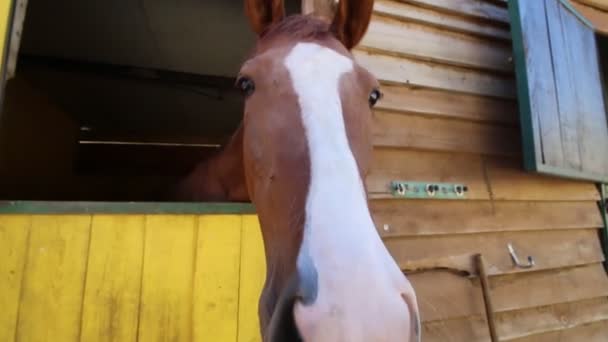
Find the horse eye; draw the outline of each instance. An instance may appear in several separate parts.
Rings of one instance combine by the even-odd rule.
[[[378,101],[382,98],[382,93],[377,89],[373,89],[369,96],[369,101],[370,107],[374,107]]]
[[[242,76],[244,77],[239,77],[236,83],[236,87],[241,91],[243,95],[247,96],[251,95],[254,91],[255,89],[255,85],[253,81],[253,80],[248,77]]]

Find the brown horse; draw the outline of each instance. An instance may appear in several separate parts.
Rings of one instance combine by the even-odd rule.
[[[364,180],[370,166],[372,150],[371,131],[372,108],[380,98],[379,85],[374,76],[357,64],[350,51],[362,39],[371,18],[373,0],[341,0],[332,23],[307,16],[297,15],[285,17],[283,0],[245,0],[245,8],[252,27],[259,37],[253,53],[243,65],[236,84],[246,98],[242,124],[222,152],[200,166],[183,182],[180,191],[182,198],[197,200],[251,200],[255,205],[261,226],[266,255],[267,277],[259,303],[259,315],[262,335],[265,341],[420,341],[420,324],[416,297],[412,287],[387,250],[378,234],[369,211]]]

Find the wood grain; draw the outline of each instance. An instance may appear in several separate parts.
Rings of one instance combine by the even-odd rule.
[[[0,309],[0,341],[13,341],[17,325],[19,303],[21,295],[22,280],[26,253],[27,253],[29,230],[31,222],[31,217],[24,215],[16,216],[0,216],[0,280]]]
[[[608,34],[608,11],[603,11],[583,4],[575,0],[576,1],[570,1],[574,8],[593,24],[596,30],[603,34]]]
[[[516,156],[520,154],[521,150],[519,130],[513,127],[438,118],[433,118],[376,110],[373,121],[373,144],[377,147],[410,148],[429,150],[473,153],[478,154]]]
[[[564,163],[558,104],[554,78],[554,72],[551,55],[551,47],[549,39],[545,5],[545,1],[518,1],[523,35],[522,40],[525,57],[525,68],[530,105],[529,120],[526,124],[533,126],[534,136],[534,145],[537,164],[546,164],[561,167]]]
[[[239,291],[241,255],[241,235],[242,217],[237,215],[209,215],[200,217],[197,247],[196,264],[194,279],[193,314],[193,332],[195,341],[237,341],[238,321]]]
[[[495,307],[497,312],[509,311],[602,297],[608,296],[608,279],[602,265],[598,263],[585,266],[555,270],[506,275],[491,277],[490,282]],[[408,275],[416,291],[423,321],[437,321],[483,314],[483,306],[480,286],[477,279],[468,279],[451,273],[435,271]]]
[[[376,106],[377,110],[387,110],[433,117],[460,119],[481,122],[492,122],[515,125],[519,123],[518,109],[515,101],[492,98],[438,90],[384,84],[381,89],[384,96]]]
[[[474,18],[505,23],[509,23],[509,18],[507,10],[504,6],[499,6],[489,2],[482,1],[460,0],[402,0],[423,7],[427,7],[436,9],[459,15],[469,16]],[[589,0],[592,1],[603,1],[601,0]]]
[[[141,306],[139,320],[138,341],[172,341],[191,340],[192,336],[193,269],[194,265],[197,221],[195,216],[187,215],[161,216],[150,215],[146,217],[144,257],[142,280]]]
[[[376,14],[392,17],[404,21],[419,22],[427,25],[458,32],[490,38],[503,40],[507,41],[511,39],[511,35],[506,27],[497,25],[491,23],[474,20],[470,20],[465,17],[429,9],[400,1],[386,0],[376,0],[374,4],[374,9]]]
[[[91,216],[34,216],[31,223],[30,240],[24,274],[20,304],[16,340],[21,341],[77,341],[80,335],[81,315],[90,233]]]
[[[561,18],[569,47],[572,65],[576,65],[576,72],[572,72],[576,90],[578,112],[576,126],[579,139],[579,148],[582,161],[582,169],[587,172],[608,177],[608,155],[605,151],[608,147],[608,127],[602,82],[600,78],[600,68],[598,61],[598,51],[594,32],[574,17],[570,11],[562,7]]]
[[[515,99],[515,83],[513,78],[509,76],[500,76],[495,74],[478,72],[468,69],[439,65],[409,58],[404,58],[368,52],[358,49],[353,52],[356,59],[361,65],[369,70],[382,81],[389,83],[446,90],[502,98]]]
[[[602,262],[605,258],[599,241],[597,229],[578,230],[565,230],[529,231],[486,233],[397,238],[385,239],[384,241],[391,254],[403,270],[414,271],[420,268],[425,268],[434,261],[433,267],[443,267],[463,271],[468,270],[470,274],[476,274],[472,255],[478,253],[483,255],[487,268],[488,275],[508,274],[560,268]],[[531,269],[524,269],[515,267],[509,255],[507,246],[511,242],[522,261],[528,256],[533,256],[535,263],[535,267]]]
[[[261,341],[258,313],[258,302],[266,277],[266,264],[262,237],[258,219],[256,215],[244,215],[243,220],[241,254],[241,260],[239,298],[239,313],[238,342],[257,342]]]
[[[500,341],[508,341],[519,338],[550,332],[555,332],[570,329],[594,322],[599,322],[608,318],[608,299],[599,297],[593,299],[513,311],[495,314]],[[424,322],[423,327],[423,334],[425,341],[458,342],[462,341],[473,342],[485,342],[489,340],[486,320],[480,315],[471,316],[441,321]]]
[[[543,334],[533,335],[525,338],[509,340],[515,342],[543,342],[566,341],[604,342],[608,333],[608,320],[604,320],[600,321],[578,326],[567,330],[560,330]]]
[[[604,297],[600,297],[591,299],[580,301],[557,304],[552,306],[547,306],[526,310],[521,310],[502,313],[497,316],[498,329],[500,335],[503,340],[507,340],[525,337],[540,333],[570,329],[593,322],[596,322],[608,319],[608,298]]]
[[[579,149],[579,140],[586,138],[578,135],[578,123],[579,97],[583,94],[579,94],[575,80],[578,66],[577,56],[581,51],[574,47],[580,44],[579,39],[574,39],[572,30],[578,30],[579,21],[573,15],[562,16],[563,9],[561,4],[554,0],[545,0],[546,16],[551,48],[552,60],[555,66],[554,71],[555,83],[559,113],[559,126],[561,130],[561,145],[554,148],[562,148],[565,166],[569,168],[578,169],[582,167],[581,157]]]
[[[599,200],[599,193],[595,185],[589,182],[568,180],[557,177],[552,177],[531,173],[527,173],[523,172],[519,163],[512,160],[493,158],[486,158],[487,175],[494,200],[547,200],[551,201],[564,200]]]
[[[143,259],[144,217],[140,215],[128,216],[107,216],[94,216],[92,220],[91,240],[83,305],[81,341],[119,341],[136,340],[137,334],[141,285],[141,274]]]
[[[445,201],[423,200],[407,200],[392,199],[388,200],[372,200],[369,205],[380,235],[385,238],[440,235],[441,234],[464,234],[515,231],[530,231],[599,228],[603,225],[601,215],[596,202],[590,201],[562,202],[538,201],[531,202],[523,201]]]
[[[382,16],[373,16],[367,32],[359,47],[376,50],[386,53],[407,56],[429,61],[466,67],[495,70],[502,72],[513,72],[513,66],[508,62],[512,52],[510,45],[476,38],[462,34],[433,28],[425,25],[397,20]]]
[[[367,186],[371,198],[393,198],[389,191],[391,180],[430,182],[456,182],[466,184],[469,188],[466,199],[475,200],[485,200],[490,199],[501,200],[538,201],[598,201],[599,193],[594,183],[576,181],[524,172],[520,160],[498,157],[483,157],[474,154],[454,153],[385,148],[376,148],[374,152],[372,169],[366,179]]]
[[[608,11],[608,0],[573,0],[575,1],[604,11]]]

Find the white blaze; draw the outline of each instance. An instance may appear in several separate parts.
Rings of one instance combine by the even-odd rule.
[[[311,176],[306,203],[306,216],[303,241],[297,265],[314,264],[318,275],[318,290],[316,302],[311,307],[296,305],[296,319],[306,339],[344,341],[362,341],[377,338],[404,338],[409,326],[409,312],[400,294],[412,289],[384,246],[374,226],[367,204],[362,180],[347,137],[339,91],[341,77],[354,69],[352,60],[330,49],[314,43],[298,43],[285,60],[298,99],[309,150]]]

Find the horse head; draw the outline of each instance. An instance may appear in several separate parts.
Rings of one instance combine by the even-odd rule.
[[[350,51],[362,40],[371,19],[373,0],[340,0],[334,19],[328,21],[305,15],[285,16],[283,0],[245,0],[245,8],[251,27],[258,37],[254,50],[242,66],[235,84],[245,97],[243,122],[239,130],[242,147],[242,164],[247,191],[256,208],[260,222],[266,255],[267,277],[259,303],[262,334],[267,341],[288,341],[300,339],[308,341],[418,341],[421,332],[415,291],[386,248],[376,229],[369,210],[365,181],[372,158],[372,108],[381,97],[380,86],[375,77],[355,61]]]

